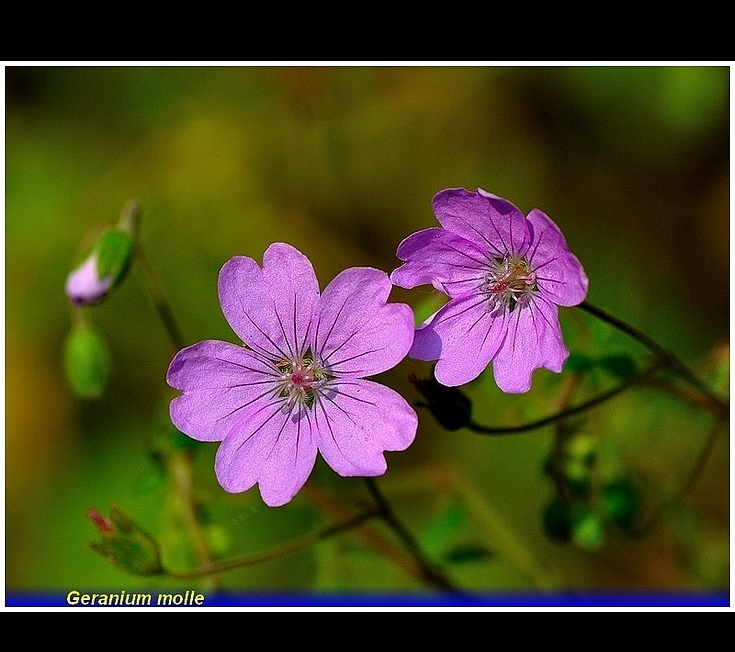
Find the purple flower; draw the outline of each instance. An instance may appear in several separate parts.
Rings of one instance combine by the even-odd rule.
[[[559,373],[569,354],[563,342],[558,316],[558,306],[574,306],[586,298],[588,279],[579,261],[568,249],[563,234],[546,214],[535,208],[526,217],[510,202],[480,189],[475,192],[457,188],[440,191],[433,199],[433,209],[441,226],[415,232],[400,243],[396,256],[405,263],[391,274],[393,284],[406,288],[429,284],[450,297],[449,301],[417,329],[409,356],[422,360],[436,360],[435,377],[446,386],[462,385],[475,379],[492,360],[494,377],[501,390],[512,394],[529,391],[533,370],[542,367]]]
[[[364,378],[388,370],[400,362],[410,349],[414,332],[413,313],[407,304],[386,303],[392,286],[386,273],[372,268],[350,268],[340,273],[321,294],[312,265],[304,255],[286,243],[274,243],[264,252],[262,269],[251,257],[233,257],[222,267],[219,277],[219,298],[225,318],[245,346],[210,339],[181,350],[171,362],[166,379],[171,386],[184,392],[170,403],[170,416],[177,428],[197,441],[220,441],[214,468],[219,482],[227,492],[243,492],[257,483],[263,500],[272,507],[288,503],[306,481],[313,468],[318,450],[332,469],[342,476],[379,476],[387,470],[383,451],[405,450],[414,440],[418,421],[416,413],[396,391]]]

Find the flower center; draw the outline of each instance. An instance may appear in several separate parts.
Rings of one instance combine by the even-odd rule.
[[[538,289],[535,273],[531,269],[527,260],[521,256],[506,256],[499,258],[495,258],[480,289],[488,300],[487,310],[492,311],[501,306],[505,306],[511,313],[519,304],[522,308],[529,302],[531,297]]]
[[[332,377],[326,370],[310,349],[292,359],[285,359],[273,363],[278,373],[278,396],[287,399],[284,405],[284,410],[289,411],[296,405],[312,408],[319,392]]]

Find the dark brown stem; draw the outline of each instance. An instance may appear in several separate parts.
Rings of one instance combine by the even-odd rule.
[[[602,403],[611,399],[634,386],[643,383],[662,367],[663,362],[657,362],[639,374],[631,378],[612,389],[602,393],[585,402],[573,407],[562,410],[554,414],[532,422],[513,426],[485,426],[472,421],[467,427],[475,433],[493,436],[507,435],[534,430],[582,413]]]
[[[394,514],[393,510],[380,491],[375,480],[369,477],[364,480],[375,503],[380,516],[399,538],[406,549],[418,564],[424,580],[428,583],[450,593],[458,595],[462,593],[445,575],[426,560],[415,539]]]

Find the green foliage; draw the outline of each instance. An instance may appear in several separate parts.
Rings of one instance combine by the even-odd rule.
[[[640,500],[638,491],[632,482],[626,478],[620,478],[604,485],[601,492],[600,501],[601,510],[609,519],[625,531],[629,530],[634,521],[639,509]]]
[[[564,366],[565,371],[576,372],[582,372],[587,371],[593,367],[595,363],[593,358],[583,353],[573,352],[569,356]]]
[[[605,538],[604,524],[600,516],[595,510],[584,507],[579,507],[575,512],[572,519],[571,528],[571,538],[573,542],[581,548],[588,550],[595,550],[599,548],[603,545]]]
[[[555,495],[547,504],[543,511],[542,522],[544,530],[548,536],[552,539],[562,543],[566,543],[570,541],[572,534],[572,527],[573,521],[571,504]]]
[[[118,507],[112,506],[109,519],[105,519],[93,511],[90,517],[97,525],[101,537],[101,541],[89,544],[92,549],[106,558],[124,571],[134,575],[159,575],[162,571],[159,548],[155,540],[142,529],[126,514]]]
[[[638,366],[634,358],[629,355],[623,354],[613,354],[600,357],[598,364],[602,368],[613,375],[623,379],[633,378],[638,371]]]

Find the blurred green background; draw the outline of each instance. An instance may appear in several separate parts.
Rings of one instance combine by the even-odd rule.
[[[113,372],[105,395],[94,401],[74,397],[63,374],[62,349],[72,321],[63,282],[88,233],[115,221],[129,198],[142,204],[142,240],[189,342],[212,338],[236,341],[220,312],[216,290],[218,269],[230,257],[240,253],[258,259],[272,241],[286,241],[310,256],[322,286],[347,266],[368,265],[392,271],[398,242],[413,231],[434,225],[432,195],[446,187],[483,188],[511,200],[525,212],[537,206],[557,221],[590,277],[589,300],[653,336],[726,392],[729,386],[729,67],[723,67],[304,66],[56,67],[5,67],[6,151],[6,350],[6,590],[19,591],[207,586],[128,576],[88,548],[98,536],[84,512],[117,504],[161,541],[168,565],[182,570],[192,564],[188,540],[172,506],[171,483],[154,452],[167,431],[166,405],[173,395],[163,379],[173,352],[137,268],[109,301],[87,312],[112,352]],[[726,432],[718,436],[692,491],[665,511],[654,530],[635,540],[607,526],[602,535],[563,544],[549,538],[542,517],[554,489],[543,468],[553,444],[553,427],[499,439],[444,430],[422,409],[419,432],[409,451],[388,454],[389,471],[378,485],[430,556],[460,585],[479,592],[557,590],[709,590],[729,587],[729,449]],[[640,505],[648,508],[676,496],[707,440],[712,422],[707,414],[649,387],[623,396],[590,414],[584,426],[600,452],[596,478],[622,468],[641,490]],[[217,487],[212,471],[213,445],[195,448],[195,492],[208,545],[219,558],[265,550],[335,521],[309,490],[277,510],[266,508],[256,490],[230,496]],[[219,585],[239,591],[424,590],[415,578],[351,534],[343,534],[301,552],[221,575]],[[478,420],[494,425],[518,423],[554,412],[565,378],[539,370],[528,396],[503,396],[485,376],[469,387]],[[597,356],[612,353],[641,357],[641,348],[573,308],[563,312],[564,333],[571,351]],[[353,513],[368,499],[361,480],[339,478],[320,463],[308,484]],[[428,365],[407,360],[381,378],[413,402],[420,399],[407,374],[426,374]],[[395,290],[393,297],[424,311],[434,297],[424,290]],[[615,380],[602,376],[579,399]]]

